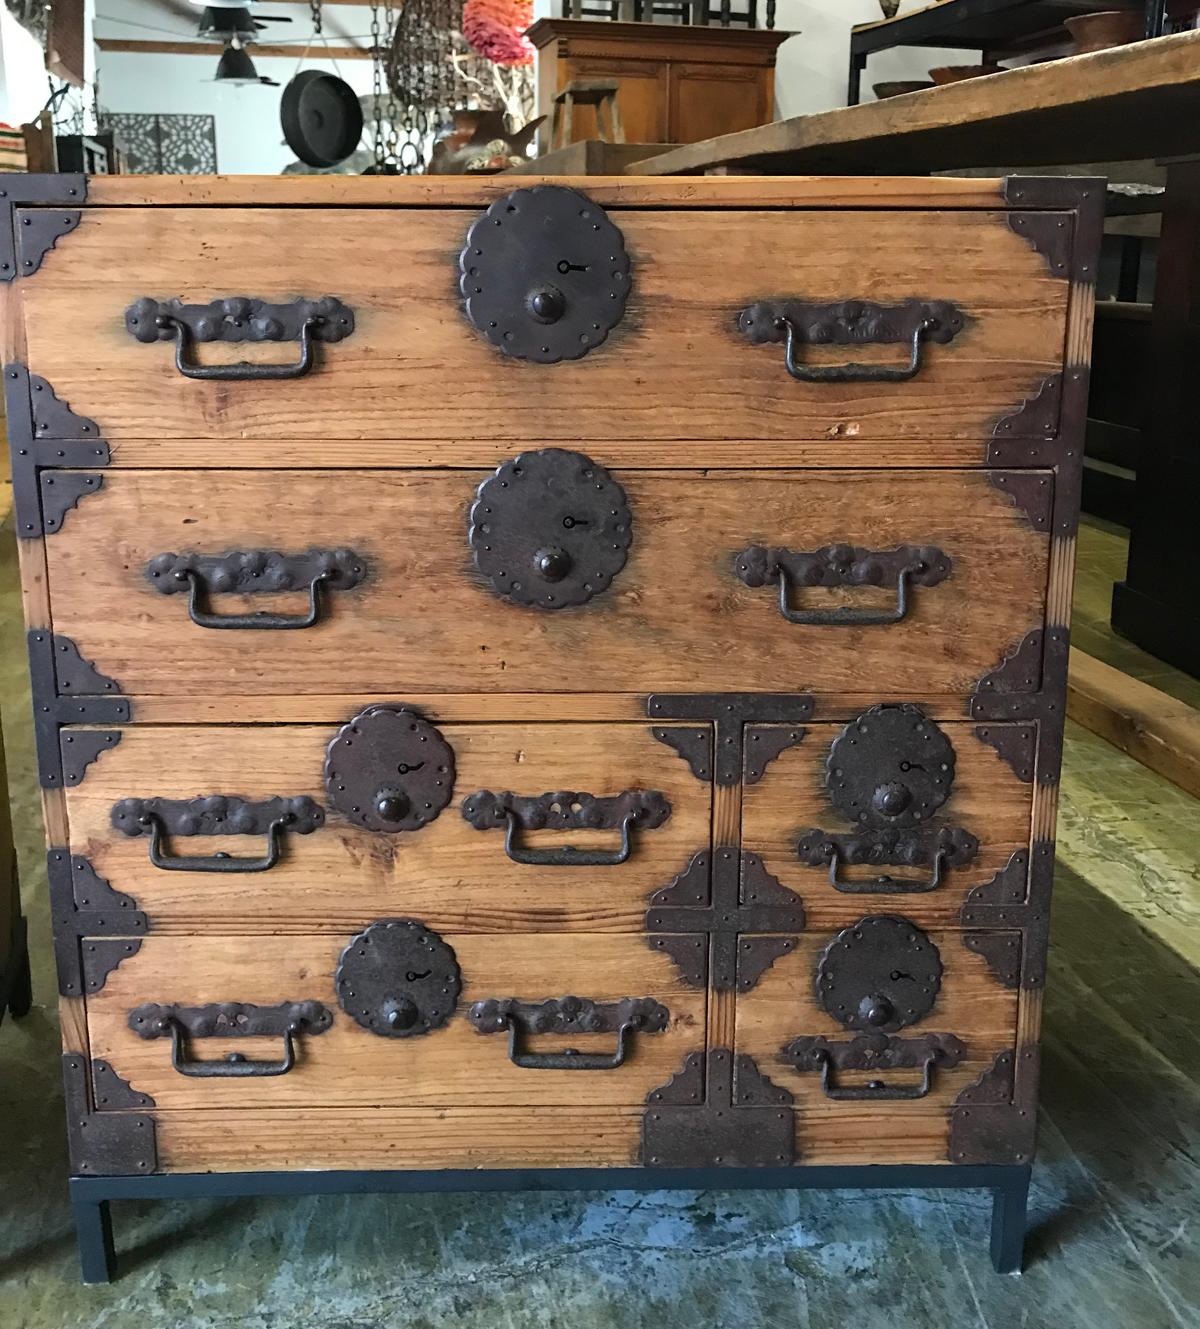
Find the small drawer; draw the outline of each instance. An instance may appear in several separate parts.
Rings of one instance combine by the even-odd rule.
[[[892,695],[967,694],[1044,616],[1053,474],[970,471],[609,472],[599,460],[560,450],[544,450],[505,461],[496,472],[169,472],[114,469],[69,512],[46,546],[54,625],[130,697],[513,692],[871,692]]]
[[[310,449],[312,465],[327,461],[329,439],[347,461],[379,464],[379,441],[507,439],[748,440],[841,439],[851,450],[874,440],[985,437],[1062,369],[1069,284],[999,211],[607,210],[626,250],[592,251],[599,214],[573,198],[551,247],[538,235],[533,254],[467,249],[467,233],[483,209],[377,209],[93,208],[46,259],[23,293],[30,368],[114,443],[152,453],[166,439],[192,440],[198,463],[222,466]],[[190,343],[174,348],[173,301],[197,308]],[[296,324],[309,307],[320,317],[308,371]],[[516,323],[526,359],[505,355],[501,319]],[[1054,417],[1016,420],[1009,436],[1057,428]],[[475,327],[464,313],[463,294],[488,302]],[[508,235],[525,203],[495,223]],[[188,376],[189,371],[226,370],[218,382]],[[794,330],[790,369],[781,324]],[[624,303],[623,317],[608,329],[612,302]],[[263,367],[298,371],[263,381]]]
[[[811,928],[759,978],[754,988],[737,996],[735,1048],[754,1062],[735,1069],[734,1100],[761,1101],[761,1084],[738,1079],[754,1071],[793,1097],[797,1156],[808,1163],[948,1162],[955,1111],[1013,1102],[1013,1060],[1017,1056],[1019,990],[999,983],[983,954],[966,946],[962,931],[922,929],[900,911],[863,915],[844,931]],[[989,934],[999,948],[1023,946],[1022,933]]]
[[[90,1050],[138,1093],[151,1095],[158,1109],[221,1108],[572,1106],[637,1106],[705,1041],[705,993],[683,985],[670,961],[637,936],[440,933],[417,921],[392,919],[343,935],[150,935],[106,974],[86,1001]]]
[[[671,748],[656,740],[649,724],[432,724],[394,705],[367,707],[345,726],[129,726],[66,794],[72,851],[89,865],[76,873],[75,894],[81,908],[92,872],[135,901],[155,930],[213,924],[293,930],[342,929],[373,917],[414,916],[443,931],[621,931],[641,928],[647,899],[710,844],[711,785],[696,778]]]
[[[919,708],[904,703],[869,708],[848,724],[814,724],[803,727],[751,726],[746,730],[747,776],[742,805],[743,847],[761,857],[768,872],[803,899],[810,926],[843,927],[867,909],[898,910],[926,925],[956,924],[968,893],[1003,874],[1013,892],[1002,897],[1015,903],[1025,901],[1031,828],[1036,733],[1034,724],[975,724],[929,720]]]

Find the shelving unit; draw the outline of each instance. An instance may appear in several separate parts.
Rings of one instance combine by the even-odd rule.
[[[959,49],[982,52],[985,63],[1041,49],[1067,40],[1062,25],[1067,18],[1113,9],[1145,9],[1147,38],[1159,36],[1166,30],[1167,0],[943,0],[916,11],[853,28],[850,41],[848,104],[855,105],[860,102],[861,79],[870,55],[901,46]]]

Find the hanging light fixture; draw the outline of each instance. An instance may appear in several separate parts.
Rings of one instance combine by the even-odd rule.
[[[249,55],[234,41],[226,46],[219,61],[214,81],[236,85],[247,85],[254,84],[272,86],[279,86],[277,81],[259,75]]]

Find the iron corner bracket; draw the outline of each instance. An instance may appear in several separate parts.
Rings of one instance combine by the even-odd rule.
[[[993,1063],[979,1078],[961,1092],[949,1110],[948,1159],[952,1164],[1026,1166],[1031,1163],[1036,1141],[1036,1092],[1039,1069],[1039,1047],[1035,1044],[1027,1044],[998,1054]]]
[[[90,764],[105,750],[120,742],[119,730],[82,729],[67,736],[69,743],[62,741],[62,726],[123,724],[131,720],[130,700],[120,695],[120,686],[83,659],[75,643],[68,637],[43,629],[32,629],[27,633],[36,748],[41,787],[55,789],[80,784]]]
[[[13,480],[13,502],[18,538],[35,539],[61,530],[67,513],[85,496],[101,489],[103,477],[76,468],[106,467],[111,459],[109,445],[103,440],[96,422],[73,411],[43,378],[30,374],[25,365],[15,361],[3,367],[5,398]]]
[[[1101,177],[1014,176],[1005,177],[1002,197],[1012,211],[1007,213],[1007,224],[1043,257],[1050,275],[1086,285],[1095,285],[1098,259],[1097,225],[1102,223],[1107,182]]]
[[[158,1170],[155,1117],[140,1112],[99,1110],[95,1098],[95,1085],[101,1085],[101,1096],[124,1108],[153,1104],[153,1100],[132,1090],[106,1063],[91,1062],[83,1053],[67,1053],[62,1058],[70,1159],[73,1173],[85,1176],[147,1176]]]
[[[109,942],[116,937],[140,947],[140,937],[149,932],[150,921],[131,896],[114,889],[106,880],[98,875],[87,857],[71,854],[67,846],[56,846],[46,852],[55,957],[61,996],[77,997],[101,990],[108,975],[120,962],[137,952]],[[86,963],[83,939],[88,937]]]
[[[79,208],[87,196],[87,177],[81,173],[41,174],[0,174],[0,282],[31,275],[38,270],[46,253],[66,234],[76,229],[81,219]]]

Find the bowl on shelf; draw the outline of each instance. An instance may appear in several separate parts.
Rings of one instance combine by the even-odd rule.
[[[909,80],[907,81],[892,81],[873,84],[873,90],[877,98],[881,100],[931,88],[936,85],[930,80]]]
[[[938,86],[973,78],[1004,72],[1004,67],[997,64],[981,64],[977,65],[946,66],[929,69],[929,76]]]
[[[1065,19],[1064,23],[1074,42],[1074,54],[1083,54],[1108,49],[1140,40],[1145,34],[1145,17],[1142,9],[1105,11]]]

